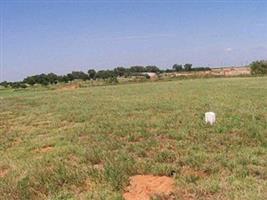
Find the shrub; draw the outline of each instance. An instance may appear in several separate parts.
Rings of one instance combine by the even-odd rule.
[[[191,71],[192,67],[192,66],[193,65],[188,63],[184,65],[184,67],[185,71]]]
[[[260,60],[262,61],[255,61],[250,64],[251,72],[251,74],[255,75],[260,74],[267,74],[267,61],[266,61]]]
[[[21,82],[14,82],[9,84],[12,86],[10,87],[15,88],[27,88],[27,85]]]
[[[9,84],[7,81],[4,81],[0,83],[0,85],[6,88],[10,85]]]
[[[110,77],[109,79],[108,77],[107,83],[110,84],[117,84],[118,82],[118,81],[117,77]]]

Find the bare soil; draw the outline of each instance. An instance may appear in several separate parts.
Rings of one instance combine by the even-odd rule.
[[[54,148],[52,145],[47,145],[49,146],[45,146],[39,149],[36,149],[35,152],[42,153],[44,153],[52,151]]]
[[[150,200],[151,197],[158,195],[162,195],[167,196],[171,195],[175,188],[175,184],[173,179],[169,177],[165,176],[142,175],[141,175],[138,175],[130,177],[130,185],[126,188],[126,192],[122,196],[127,200]]]
[[[8,168],[0,168],[0,177],[3,178],[8,172],[9,171]]]

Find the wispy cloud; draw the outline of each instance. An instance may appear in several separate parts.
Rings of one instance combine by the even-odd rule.
[[[162,38],[166,38],[176,36],[173,34],[166,34],[162,33],[164,34],[153,34],[139,35],[135,35],[121,36],[115,37],[111,39],[125,40],[129,40],[144,39]]]
[[[230,47],[227,48],[223,50],[226,52],[232,52],[234,50]]]
[[[111,36],[97,37],[90,37],[90,39],[97,40],[108,40],[112,41],[123,40],[146,40],[158,38],[166,38],[175,37],[175,34],[163,33],[159,33],[161,34],[146,34],[140,35],[142,34],[130,35],[115,35]]]
[[[255,25],[261,27],[265,27],[266,25],[266,23],[262,22],[259,22],[255,23]]]

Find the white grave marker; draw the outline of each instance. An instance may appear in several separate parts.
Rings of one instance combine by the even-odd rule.
[[[214,112],[206,112],[205,115],[205,120],[206,124],[210,123],[208,124],[213,125],[214,124],[216,120],[216,116]]]

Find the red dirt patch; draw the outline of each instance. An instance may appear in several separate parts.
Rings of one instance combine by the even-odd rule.
[[[126,200],[150,200],[150,198],[156,195],[162,195],[166,196],[167,195],[171,195],[175,188],[174,187],[175,184],[173,179],[169,177],[165,176],[161,176],[143,175],[135,175],[137,176],[130,177],[130,184],[131,185],[126,188],[127,192],[124,193],[123,196]]]
[[[0,177],[3,178],[8,172],[9,171],[8,168],[0,168]]]
[[[40,149],[36,149],[35,152],[42,153],[44,153],[52,151],[54,148],[53,146],[49,145],[47,146],[41,147]]]
[[[46,152],[54,150],[53,149],[53,147],[51,146],[46,146],[48,147],[44,147],[40,149],[40,152]]]

